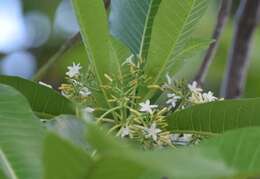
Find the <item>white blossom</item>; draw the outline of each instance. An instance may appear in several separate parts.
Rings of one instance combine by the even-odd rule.
[[[208,93],[203,93],[204,102],[209,102],[216,101],[217,100],[217,96],[216,98],[210,90]]]
[[[122,64],[122,66],[126,64],[129,64],[134,65],[134,64],[133,60],[134,56],[133,54],[129,56]]]
[[[181,99],[181,97],[176,95],[175,93],[170,93],[172,94],[167,94],[168,99],[169,98],[166,102],[166,104],[169,104],[171,108],[175,108],[176,106],[177,101],[180,99]]]
[[[201,93],[192,93],[190,97],[189,96],[189,100],[191,103],[198,104],[204,103],[204,101],[203,97]]]
[[[52,86],[41,81],[37,82],[41,85],[42,85],[49,88],[54,88]]]
[[[150,104],[150,100],[147,100],[143,103],[139,103],[140,107],[141,105],[140,111],[143,112],[149,112],[151,115],[153,111],[153,109],[158,107],[158,105],[152,105]]]
[[[91,91],[86,87],[84,87],[80,89],[79,93],[82,97],[86,97],[90,95],[91,95]]]
[[[80,63],[76,64],[73,62],[72,66],[68,66],[67,69],[68,67],[68,72],[66,72],[66,75],[70,77],[71,78],[78,76],[80,74],[80,70],[82,67],[81,68]]]
[[[161,130],[162,129],[156,128],[156,123],[154,123],[149,127],[151,128],[145,128],[145,132],[147,132],[147,133],[146,137],[149,138],[151,137],[154,141],[157,141],[157,136],[159,132],[160,134]]]
[[[188,86],[189,90],[193,93],[201,93],[203,90],[202,89],[198,87],[198,83],[195,81],[193,81],[192,84],[188,84]]]
[[[123,138],[130,135],[130,131],[129,127],[125,127],[121,128],[120,134],[121,138]]]

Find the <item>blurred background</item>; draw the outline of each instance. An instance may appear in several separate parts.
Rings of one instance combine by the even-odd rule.
[[[69,0],[0,0],[0,74],[19,76],[24,78],[31,79],[38,69],[50,59],[59,49],[65,41],[75,35],[79,30],[78,25]],[[220,87],[223,77],[225,69],[228,53],[231,43],[233,32],[233,16],[240,0],[235,0],[232,14],[227,27],[221,38],[220,45],[213,63],[210,68],[205,87],[219,94]],[[57,87],[63,79],[66,67],[74,61],[82,64],[86,64],[86,58],[81,42],[78,42],[60,58],[44,77],[43,81],[51,84]],[[258,49],[260,46],[260,28],[255,35],[253,48],[251,54],[251,62],[249,72],[247,79],[246,89],[244,97],[255,97],[260,96],[260,53]],[[218,9],[219,0],[212,0],[207,13],[202,20],[196,30],[195,37],[211,37]],[[192,79],[194,75],[197,71],[202,59],[203,54],[199,54],[191,59],[187,59],[184,66],[177,76],[186,78],[187,80]]]

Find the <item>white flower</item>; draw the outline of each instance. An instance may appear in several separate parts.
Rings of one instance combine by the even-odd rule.
[[[126,136],[129,136],[130,134],[130,129],[128,127],[124,127],[122,128],[121,129],[120,135],[122,139],[123,138]]]
[[[71,78],[78,76],[80,74],[80,70],[82,67],[81,68],[80,63],[76,64],[73,62],[72,66],[68,66],[67,69],[68,67],[68,72],[66,72],[66,75],[70,77]]]
[[[198,83],[195,81],[193,81],[192,84],[188,84],[188,86],[189,90],[193,93],[201,93],[203,90],[202,89],[198,87]]]
[[[80,89],[79,93],[82,97],[86,97],[90,95],[91,95],[91,91],[86,87],[84,87]]]
[[[204,103],[204,101],[203,97],[201,93],[192,93],[192,94],[189,98],[189,100],[191,103],[198,104]]]
[[[172,93],[171,94],[167,94],[167,96],[169,99],[165,102],[170,105],[171,108],[175,108],[176,106],[177,101],[180,99],[181,99],[181,97],[176,95],[177,94]]]
[[[216,98],[210,90],[208,93],[203,93],[204,102],[211,102],[217,100],[217,96]]]
[[[156,128],[156,123],[154,123],[149,127],[151,128],[145,128],[145,130],[147,133],[146,137],[149,138],[151,137],[154,141],[157,141],[157,136],[159,132],[160,134],[161,130],[158,128]]]
[[[149,112],[151,114],[153,111],[153,109],[158,107],[158,105],[152,105],[150,104],[150,100],[146,100],[144,103],[139,103],[140,107],[141,105],[140,111],[143,112]]]
[[[134,56],[133,54],[129,56],[122,64],[122,66],[126,64],[134,65],[134,64],[133,60]]]
[[[45,86],[49,88],[52,88],[52,86],[41,81],[37,82],[41,85]]]
[[[84,107],[84,112],[88,113],[92,113],[96,110],[90,107],[86,107],[85,109]]]

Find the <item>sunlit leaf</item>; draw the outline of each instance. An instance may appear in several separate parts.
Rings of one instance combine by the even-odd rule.
[[[228,100],[199,105],[177,112],[173,113],[172,115],[168,117],[169,127],[170,130],[179,131],[209,133],[221,133],[231,129],[254,126],[260,126],[260,122],[259,115],[260,117],[260,112],[258,108],[260,104],[260,98],[256,98],[254,99],[229,100]]]
[[[179,55],[190,39],[192,33],[195,26],[199,21],[206,10],[208,4],[208,0],[181,0],[183,1],[175,0],[163,0],[161,3],[158,11],[154,21],[147,61],[145,67],[145,72],[148,76],[152,78],[152,84],[158,84],[160,80],[164,79],[166,72],[170,70],[167,67],[175,61]],[[146,94],[147,90],[141,93],[141,95],[146,95],[146,98],[151,96],[153,92]]]

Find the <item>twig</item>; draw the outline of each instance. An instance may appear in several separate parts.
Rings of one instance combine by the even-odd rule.
[[[71,38],[67,40],[53,56],[48,60],[46,64],[43,65],[35,75],[33,78],[34,81],[38,81],[46,74],[48,70],[64,53],[68,50],[77,42],[81,40],[81,37],[79,32],[76,34]]]
[[[34,76],[32,79],[32,80],[37,81],[41,80],[43,76],[47,73],[48,69],[55,63],[56,63],[59,58],[68,50],[75,44],[79,41],[81,41],[81,36],[79,31],[77,34],[76,34],[71,38],[67,40],[53,56],[48,60],[46,64],[44,64]],[[110,6],[111,0],[104,0],[104,5],[107,12]]]
[[[226,98],[237,98],[241,96],[244,90],[244,87],[247,74],[247,68],[249,61],[249,56],[252,42],[252,38],[256,28],[259,19],[260,13],[260,0],[241,0],[239,8],[236,15],[235,31],[233,39],[233,44],[230,50],[230,54],[229,55],[227,71],[222,86],[222,91],[221,89],[222,95]]]
[[[222,0],[219,11],[217,19],[217,22],[214,29],[212,37],[215,41],[212,43],[210,45],[207,51],[202,63],[196,76],[195,77],[194,81],[197,81],[198,83],[198,84],[202,85],[205,80],[210,64],[211,64],[215,54],[216,50],[218,46],[219,40],[228,19],[228,18],[232,4],[232,0]]]

